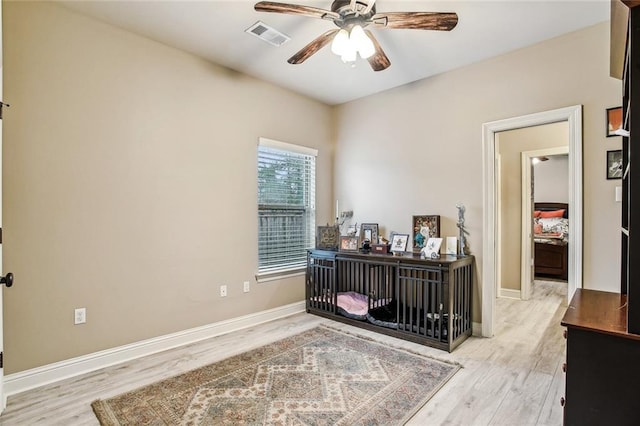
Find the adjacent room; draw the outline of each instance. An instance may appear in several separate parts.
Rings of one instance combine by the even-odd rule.
[[[2,425],[45,424],[90,425],[159,424],[407,424],[419,425],[584,424],[581,416],[593,407],[592,420],[640,421],[621,408],[614,416],[595,402],[605,392],[609,406],[618,408],[606,380],[577,383],[576,372],[617,352],[622,363],[639,356],[640,298],[633,305],[635,261],[629,223],[633,222],[631,130],[640,117],[630,109],[633,50],[626,33],[640,26],[639,11],[621,1],[420,1],[358,0],[275,2],[239,1],[4,1],[2,7],[0,120],[2,155],[1,252],[0,393]],[[580,301],[596,309],[609,307],[625,326],[603,332],[580,316]],[[597,356],[578,357],[594,348],[609,348]]]

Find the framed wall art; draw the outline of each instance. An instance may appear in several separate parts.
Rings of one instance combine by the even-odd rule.
[[[607,122],[606,131],[606,137],[610,137],[617,136],[616,131],[621,130],[623,125],[622,107],[616,107],[614,108],[608,108],[606,111],[606,124]]]
[[[413,247],[417,249],[423,248],[429,238],[436,238],[440,237],[440,215],[420,215],[418,216],[413,216],[412,225],[413,234],[412,235]]]
[[[362,223],[360,230],[360,235],[361,241],[368,240],[373,244],[378,244],[378,224],[370,223]]]
[[[340,239],[340,231],[338,226],[317,226],[316,241],[316,249],[329,250],[338,250],[338,247]]]
[[[391,241],[391,246],[390,251],[394,253],[401,253],[406,251],[407,243],[408,243],[409,235],[407,234],[394,234]]]
[[[340,243],[339,250],[342,251],[354,252],[359,250],[359,238],[354,236],[341,236],[340,239]]]
[[[622,165],[622,150],[612,150],[607,152],[607,160],[606,164],[607,170],[607,179],[621,179],[623,174]]]

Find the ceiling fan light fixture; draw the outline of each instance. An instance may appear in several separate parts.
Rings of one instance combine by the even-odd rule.
[[[382,71],[388,68],[391,63],[375,36],[368,30],[363,29],[370,25],[374,28],[433,30],[438,31],[449,31],[456,27],[458,22],[458,15],[453,12],[397,12],[379,13],[376,9],[376,0],[333,0],[330,9],[326,9],[298,4],[282,3],[274,1],[258,1],[254,6],[255,11],[304,16],[331,21],[340,29],[334,29],[327,31],[313,40],[286,61],[291,64],[301,64],[331,42],[331,52],[341,57],[343,61],[355,65],[358,55],[363,59],[367,59],[373,71]]]
[[[331,51],[338,56],[342,56],[346,53],[349,48],[350,41],[348,31],[342,28],[334,37],[331,46]]]
[[[356,47],[351,43],[349,43],[348,47],[343,53],[341,56],[342,61],[346,63],[355,62],[357,58],[357,50],[353,47]]]
[[[360,25],[355,25],[349,32],[343,28],[335,35],[331,45],[331,49],[333,53],[341,57],[342,61],[346,63],[355,62],[358,54],[364,59],[371,57],[375,52],[375,46],[371,39],[366,34]]]
[[[358,52],[363,59],[366,59],[372,56],[375,52],[375,47],[372,41],[365,33],[363,29],[360,25],[355,25],[351,31],[350,40],[354,46],[356,46]]]

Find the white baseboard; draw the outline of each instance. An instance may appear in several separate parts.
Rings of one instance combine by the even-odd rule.
[[[500,288],[499,297],[506,298],[521,300],[521,290],[517,290],[502,288]]]
[[[85,355],[8,375],[4,377],[4,396],[6,397],[48,384],[134,359],[235,331],[305,311],[305,302],[302,301],[280,307],[223,321],[178,332],[122,346]]]

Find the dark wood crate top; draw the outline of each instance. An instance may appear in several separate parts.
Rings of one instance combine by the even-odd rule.
[[[462,256],[448,255],[442,255],[438,258],[432,259],[422,258],[417,254],[410,252],[404,252],[399,255],[381,253],[364,253],[357,251],[332,251],[313,249],[309,252],[323,256],[335,256],[343,258],[367,260],[368,261],[394,262],[429,265],[439,264],[440,265],[448,265],[453,263],[457,263],[461,266],[468,263],[472,263],[474,259],[473,255]]]
[[[583,289],[577,289],[566,311],[561,323],[564,326],[613,335],[629,339],[640,340],[640,335],[627,333],[627,303],[626,295],[615,293]]]

